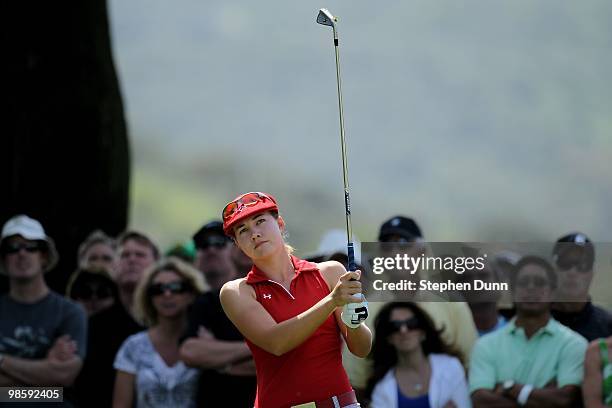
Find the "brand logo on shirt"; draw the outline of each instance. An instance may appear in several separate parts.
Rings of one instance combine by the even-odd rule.
[[[271,294],[263,294],[263,299],[271,299],[272,295],[271,297]]]

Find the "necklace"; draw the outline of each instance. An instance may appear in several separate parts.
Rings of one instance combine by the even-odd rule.
[[[427,365],[417,371],[407,370],[401,370],[402,374],[400,375],[396,368],[396,375],[399,375],[398,379],[410,389],[412,393],[420,394],[424,391],[427,383],[429,372],[429,366]]]

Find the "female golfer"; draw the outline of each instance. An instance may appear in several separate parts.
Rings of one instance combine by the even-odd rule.
[[[322,407],[355,408],[359,406],[342,364],[341,350],[342,346],[341,333],[352,353],[364,358],[371,349],[371,332],[364,323],[351,330],[341,320],[342,305],[352,302],[361,302],[362,298],[354,295],[361,292],[361,285],[358,272],[347,272],[340,263],[332,261],[315,264],[294,257],[284,240],[285,222],[279,214],[276,201],[271,195],[257,192],[243,194],[226,205],[223,210],[224,231],[255,264],[246,277],[225,283],[219,296],[226,314],[244,336],[255,360],[257,377],[256,408]]]

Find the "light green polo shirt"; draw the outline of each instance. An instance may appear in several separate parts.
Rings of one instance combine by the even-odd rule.
[[[469,369],[469,378],[470,392],[480,389],[494,389],[496,384],[509,380],[513,380],[521,384],[530,384],[537,388],[541,388],[554,379],[559,387],[567,385],[581,385],[583,378],[583,366],[587,343],[584,338],[555,320],[551,317],[546,326],[538,330],[530,339],[526,338],[524,329],[515,325],[515,317],[506,326],[492,333],[485,335],[478,340],[472,352]]]

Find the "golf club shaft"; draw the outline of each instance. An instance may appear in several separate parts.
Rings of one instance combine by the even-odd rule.
[[[349,271],[353,271],[356,270],[354,251],[354,245],[352,239],[351,211],[350,204],[350,199],[348,173],[348,161],[347,157],[345,133],[343,113],[343,102],[341,86],[340,64],[339,51],[339,41],[337,31],[334,25],[333,30],[336,68],[338,101],[339,109],[340,131],[341,146],[342,156],[343,174],[344,193],[346,218],[347,244],[348,266]]]

